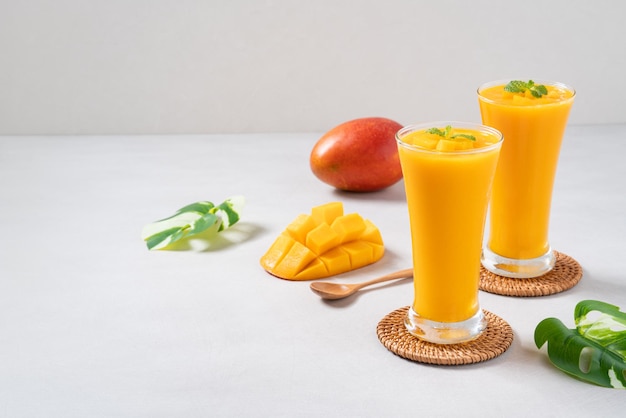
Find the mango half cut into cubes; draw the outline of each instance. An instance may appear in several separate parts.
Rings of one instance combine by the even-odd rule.
[[[344,215],[342,202],[332,202],[312,208],[310,215],[301,214],[281,233],[260,260],[262,267],[269,273],[279,278],[291,280],[313,280],[343,273],[378,261],[384,255],[384,247],[380,231],[371,221],[364,219],[357,213]]]

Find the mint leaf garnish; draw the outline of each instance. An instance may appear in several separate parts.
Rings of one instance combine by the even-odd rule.
[[[539,98],[543,95],[547,95],[549,93],[548,92],[547,88],[543,85],[537,85],[530,89],[532,95],[535,97]]]
[[[473,135],[467,134],[455,134],[450,137],[451,139],[462,138],[467,139],[472,141],[476,141],[476,139]]]
[[[427,130],[426,129],[426,133],[437,135],[445,138],[446,136],[446,131],[442,130],[438,128],[431,128]],[[448,126],[449,128],[449,125]]]
[[[533,97],[539,98],[543,96],[548,94],[547,88],[543,85],[536,85],[534,81],[530,80],[527,82],[516,80],[510,81],[504,88],[504,92],[505,91],[512,93],[525,93],[528,89]]]
[[[437,135],[442,137],[445,139],[453,139],[462,138],[474,141],[477,139],[473,135],[467,134],[458,134],[450,135],[452,130],[452,125],[447,125],[444,130],[435,127],[430,129],[426,130],[426,133]]]

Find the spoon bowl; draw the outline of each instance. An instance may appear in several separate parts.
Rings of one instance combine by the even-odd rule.
[[[311,290],[323,299],[332,300],[345,298],[355,293],[362,288],[371,285],[383,282],[394,280],[412,278],[413,273],[413,269],[405,269],[392,273],[367,281],[359,283],[351,284],[328,282],[315,282],[310,285]]]

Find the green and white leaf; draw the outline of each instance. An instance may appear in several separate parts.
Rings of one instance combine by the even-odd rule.
[[[555,318],[547,318],[540,322],[535,329],[535,344],[539,349],[547,342],[548,355],[551,362],[558,368],[575,377],[585,381],[606,387],[626,389],[626,313],[620,311],[619,307],[595,300],[586,300],[578,303],[574,312],[576,329],[569,329],[559,320]]]
[[[153,250],[163,249],[180,240],[203,232],[212,231],[219,232],[230,227],[239,221],[241,210],[245,201],[242,196],[235,196],[226,200],[217,206],[208,201],[202,201],[190,204],[176,211],[174,215],[154,222],[145,226],[142,231],[142,238],[146,243],[148,249]]]

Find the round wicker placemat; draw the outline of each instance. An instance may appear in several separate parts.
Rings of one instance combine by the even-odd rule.
[[[556,261],[554,268],[549,272],[541,276],[533,278],[509,278],[495,274],[482,267],[480,273],[480,289],[487,292],[505,296],[528,297],[545,296],[565,291],[572,288],[581,280],[583,273],[582,267],[576,260],[565,254],[555,251]]]
[[[513,331],[508,323],[491,312],[483,310],[488,322],[488,326],[478,338],[469,342],[454,344],[436,344],[424,341],[410,334],[405,328],[404,319],[409,308],[407,305],[388,314],[378,323],[377,330],[378,338],[385,347],[395,354],[406,359],[418,362],[439,365],[462,365],[476,363],[492,359],[504,353],[510,346],[513,340]]]

